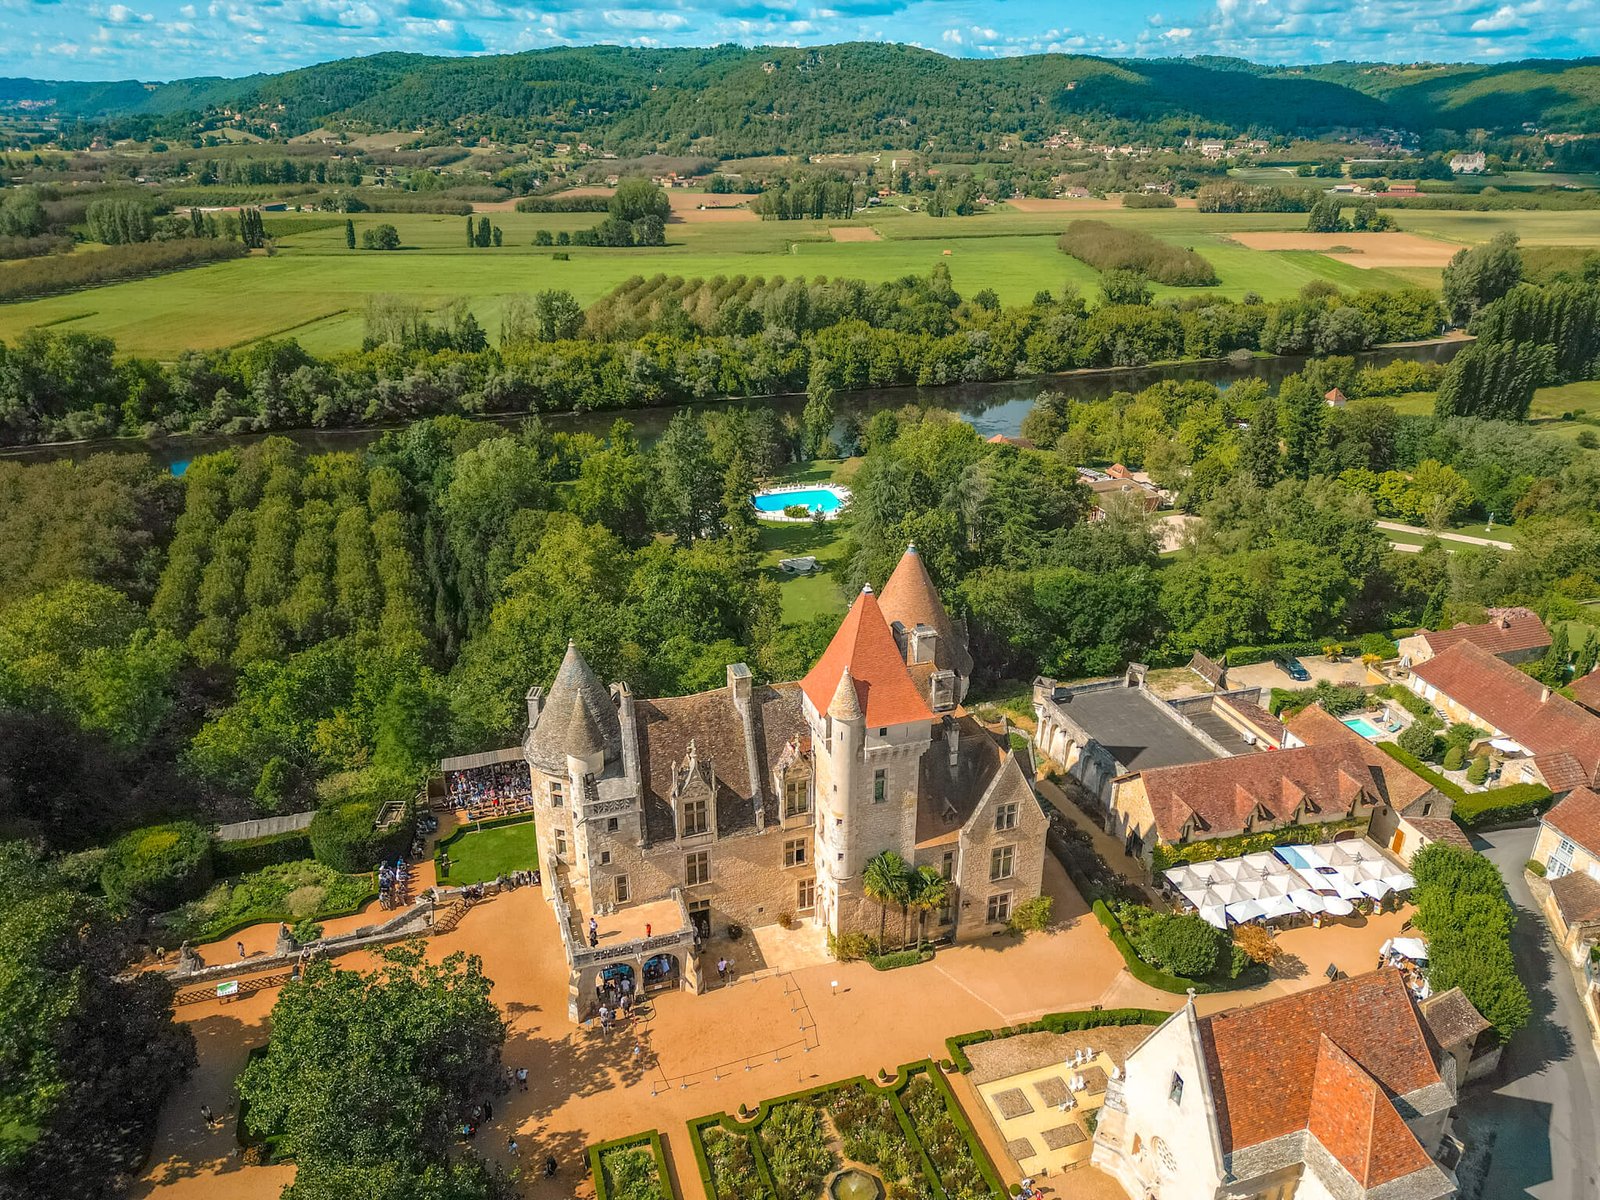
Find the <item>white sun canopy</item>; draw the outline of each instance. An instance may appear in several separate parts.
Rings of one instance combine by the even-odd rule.
[[[1229,922],[1279,918],[1294,912],[1346,915],[1353,911],[1352,900],[1380,900],[1393,891],[1407,891],[1416,884],[1412,876],[1402,871],[1376,847],[1366,842],[1352,841],[1316,846],[1300,845],[1288,847],[1282,853],[1260,852],[1238,858],[1182,865],[1165,871],[1165,879],[1210,923],[1224,929]]]

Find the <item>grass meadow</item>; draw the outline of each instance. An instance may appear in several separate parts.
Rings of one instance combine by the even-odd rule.
[[[1038,291],[1072,285],[1089,296],[1098,288],[1098,273],[1055,248],[1056,237],[1076,215],[1135,226],[1176,244],[1193,247],[1213,263],[1221,282],[1214,292],[1236,298],[1253,291],[1269,299],[1290,295],[1311,280],[1325,279],[1346,288],[1438,285],[1438,269],[1361,269],[1310,251],[1255,251],[1229,241],[1231,232],[1301,229],[1301,214],[1203,214],[1192,209],[1022,213],[1001,207],[972,217],[939,219],[886,206],[848,222],[682,221],[669,225],[669,246],[655,249],[569,248],[567,262],[532,244],[537,229],[576,231],[596,221],[594,214],[491,214],[505,236],[500,248],[474,249],[466,246],[465,218],[422,214],[357,214],[356,232],[384,222],[397,226],[404,248],[390,253],[346,249],[342,222],[329,223],[328,214],[272,214],[270,223],[280,233],[276,253],[58,296],[0,306],[0,339],[12,339],[29,327],[43,325],[104,333],[130,352],[170,359],[183,349],[234,346],[269,337],[295,336],[312,352],[331,353],[359,346],[366,300],[376,294],[403,294],[429,306],[463,295],[492,337],[498,332],[501,307],[507,296],[564,287],[587,305],[635,274],[845,276],[880,282],[945,263],[963,296],[991,287],[1006,303],[1025,303]],[[1407,213],[1400,220],[1407,230],[1468,242],[1484,241],[1504,227],[1518,228],[1531,243],[1600,244],[1592,213]],[[830,225],[871,226],[879,241],[835,242]],[[1188,289],[1157,288],[1157,294],[1179,294]]]

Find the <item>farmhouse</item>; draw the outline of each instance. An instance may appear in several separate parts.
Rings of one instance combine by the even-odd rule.
[[[1313,706],[1296,715],[1286,726],[1277,726],[1279,752],[1223,758],[1142,770],[1114,781],[1107,818],[1107,831],[1122,838],[1129,853],[1149,860],[1156,845],[1179,847],[1187,843],[1302,826],[1344,825],[1353,833],[1352,822],[1363,821],[1371,838],[1406,860],[1422,845],[1446,838],[1438,823],[1450,824],[1451,802],[1423,779],[1404,768],[1319,707]]]
[[[1490,745],[1507,757],[1505,783],[1538,782],[1560,794],[1594,782],[1600,766],[1600,718],[1522,672],[1474,641],[1461,639],[1430,659],[1412,666],[1408,685],[1453,721],[1467,723],[1489,731]]]
[[[1031,786],[1031,762],[959,708],[973,665],[963,626],[949,617],[915,548],[908,549],[879,598],[869,586],[858,596],[823,655],[800,682],[757,686],[744,663],[729,665],[725,687],[689,696],[654,700],[636,698],[626,684],[603,685],[573,645],[548,691],[536,685],[528,694],[529,729],[525,743],[547,895],[556,908],[570,972],[569,1015],[576,1020],[601,976],[699,989],[699,944],[723,932],[774,924],[805,925],[832,935],[879,932],[883,909],[865,894],[862,875],[873,856],[890,849],[913,867],[931,867],[949,883],[946,900],[929,918],[933,937],[968,938],[1002,929],[1018,904],[1040,894],[1047,820]],[[592,916],[624,930],[620,940],[591,937]]]
[[[1449,1167],[1451,1114],[1482,1030],[1459,1017],[1456,1004],[1438,1011],[1440,1027],[1432,1027],[1397,970],[1386,969],[1202,1019],[1191,999],[1127,1056],[1125,1077],[1110,1086],[1095,1135],[1092,1162],[1116,1176],[1130,1196],[1209,1198],[1321,1197],[1434,1200],[1457,1195]]]
[[[1447,630],[1435,631],[1420,629],[1397,642],[1401,665],[1409,667],[1426,662],[1458,642],[1469,641],[1509,663],[1516,664],[1531,661],[1542,656],[1551,644],[1551,635],[1539,616],[1530,609],[1519,607],[1488,609],[1486,622],[1473,625],[1459,624]]]

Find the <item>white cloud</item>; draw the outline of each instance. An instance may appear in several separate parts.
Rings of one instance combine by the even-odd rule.
[[[941,40],[945,43],[951,45],[960,46],[964,44],[964,37],[961,31],[955,28],[946,28],[941,35]]]

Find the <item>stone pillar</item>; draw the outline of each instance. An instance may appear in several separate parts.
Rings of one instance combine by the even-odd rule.
[[[179,948],[177,972],[181,974],[192,974],[200,970],[204,964],[198,953],[194,950],[188,941],[184,941]]]
[[[700,995],[704,990],[704,983],[701,969],[700,956],[694,953],[692,942],[685,950],[682,956],[683,964],[682,977],[683,983],[691,995]]]
[[[584,973],[581,969],[569,966],[568,1017],[574,1023],[579,1023],[581,1019],[582,983]]]

